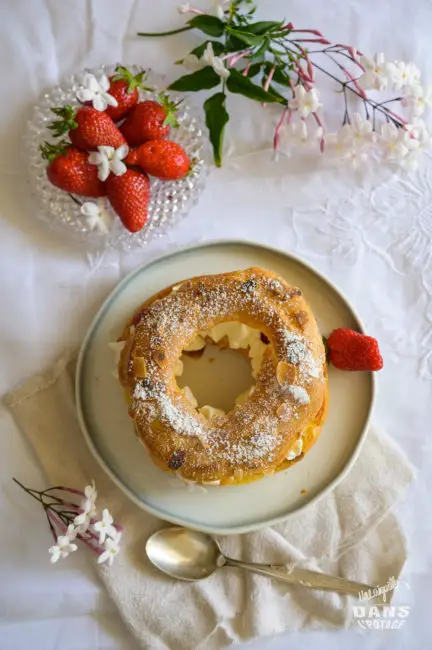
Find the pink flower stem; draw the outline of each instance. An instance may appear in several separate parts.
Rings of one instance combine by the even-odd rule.
[[[264,84],[263,89],[267,92],[268,90],[273,77],[276,69],[276,65],[274,65],[270,71],[268,75]]]
[[[311,60],[308,54],[302,46],[298,45],[297,46],[306,61],[309,78],[310,78],[312,83],[315,81],[313,65]]]
[[[249,71],[251,66],[251,63],[249,62],[243,71],[242,74],[244,77],[248,76]]]
[[[269,88],[271,81],[274,75],[274,73],[276,69],[276,65],[274,65],[270,71],[267,77],[263,86],[263,89],[267,92]],[[265,103],[261,103],[262,107],[265,107],[266,105]]]
[[[250,49],[242,52],[241,53],[232,55],[232,54],[227,55],[224,57],[222,57],[222,60],[226,60],[229,68],[231,68],[239,61],[243,58],[251,53],[253,51]]]
[[[344,73],[350,80],[353,84],[357,91],[363,99],[367,99],[367,96],[365,92],[359,85],[356,79],[346,68],[342,66],[341,68]]]
[[[204,13],[204,12],[198,9],[194,8],[191,8],[186,12],[183,13],[188,13],[198,15],[203,15]]]
[[[317,39],[296,39],[297,44],[298,43],[302,42],[303,43],[317,43],[325,45],[331,45],[331,42],[324,38],[319,38]]]
[[[408,121],[393,111],[387,108],[383,109],[390,114],[395,118],[400,121],[404,125],[408,124]]]
[[[48,513],[48,515],[54,525],[54,523],[60,528],[60,532],[62,532],[66,533],[68,528],[64,522],[61,519],[54,511],[50,509]]]
[[[311,86],[309,85],[314,82],[312,80],[303,69],[300,63],[296,60],[295,63],[296,68],[300,78],[301,79],[306,90],[310,90]]]
[[[293,29],[292,27],[291,32],[294,33],[307,33],[315,35],[319,37],[324,38],[323,34],[319,30],[311,29]],[[285,29],[285,27],[280,28],[283,29]]]
[[[280,133],[284,122],[288,112],[289,111],[288,106],[285,106],[280,119],[278,123],[277,124],[274,134],[273,143],[275,153],[276,152],[279,146],[280,140]]]
[[[95,546],[92,540],[86,539],[80,534],[76,536],[78,537],[76,538],[83,542],[86,546],[98,555],[101,555],[103,552],[103,550]]]
[[[321,153],[323,153],[325,144],[324,133],[324,125],[321,119],[317,113],[313,112],[312,114],[317,124],[322,130],[323,132],[320,141],[320,149]]]

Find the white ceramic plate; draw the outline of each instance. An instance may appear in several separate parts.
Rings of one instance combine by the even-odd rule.
[[[256,265],[275,271],[302,289],[316,316],[322,333],[327,334],[339,327],[362,329],[359,320],[345,298],[325,279],[305,263],[294,257],[275,250],[243,242],[216,242],[177,252],[150,262],[136,270],[122,281],[106,301],[95,318],[84,341],[78,361],[76,390],[78,415],[86,439],[95,457],[116,484],[140,507],[167,521],[216,534],[242,533],[279,522],[311,504],[335,487],[354,463],[366,434],[374,393],[374,379],[371,373],[345,373],[330,367],[330,405],[328,417],[318,441],[305,458],[284,472],[246,485],[186,489],[171,475],[155,467],[135,435],[127,410],[122,389],[112,373],[114,362],[108,343],[116,340],[134,309],[150,296],[168,285],[192,276],[230,271]]]

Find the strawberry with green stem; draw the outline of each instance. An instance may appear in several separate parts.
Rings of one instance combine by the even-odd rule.
[[[56,138],[68,134],[72,144],[79,148],[87,150],[94,150],[101,146],[110,146],[116,149],[122,145],[127,144],[125,139],[113,121],[106,112],[102,112],[88,106],[83,106],[77,109],[73,108],[70,104],[63,107],[51,108],[51,110],[59,119],[52,122],[48,127]]]
[[[133,107],[120,129],[130,146],[136,147],[145,142],[151,140],[159,140],[167,137],[171,127],[177,127],[178,123],[175,113],[181,101],[175,103],[166,95],[161,94],[157,96],[158,101],[148,100],[139,103]]]
[[[115,98],[117,102],[118,106],[108,106],[105,112],[109,115],[113,121],[118,121],[124,117],[139,101],[139,88],[149,91],[153,89],[144,86],[144,81],[146,73],[142,71],[134,75],[126,66],[116,65],[115,74],[110,77],[110,85],[107,92]]]
[[[106,195],[106,190],[103,183],[99,180],[97,167],[88,162],[88,153],[70,145],[69,143],[63,140],[55,144],[45,142],[40,147],[42,157],[48,161],[47,172],[48,179],[52,184],[66,192],[94,198],[102,197]]]

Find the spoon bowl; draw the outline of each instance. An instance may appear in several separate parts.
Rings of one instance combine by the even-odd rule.
[[[214,539],[203,533],[179,527],[171,527],[162,529],[151,536],[146,542],[146,553],[151,562],[162,572],[172,577],[183,580],[192,581],[201,580],[208,577],[218,568],[225,564],[225,559],[221,552],[217,543]]]

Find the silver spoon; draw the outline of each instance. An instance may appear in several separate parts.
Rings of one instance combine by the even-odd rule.
[[[223,555],[217,542],[207,534],[179,527],[171,527],[159,530],[148,539],[146,545],[146,552],[149,559],[159,570],[172,577],[188,581],[196,581],[209,577],[215,570],[224,566],[238,567],[263,575],[278,579],[287,583],[314,589],[333,591],[358,597],[361,593],[374,588],[365,584],[305,569],[295,568],[291,570],[283,565],[270,565],[244,562],[227,557]]]

